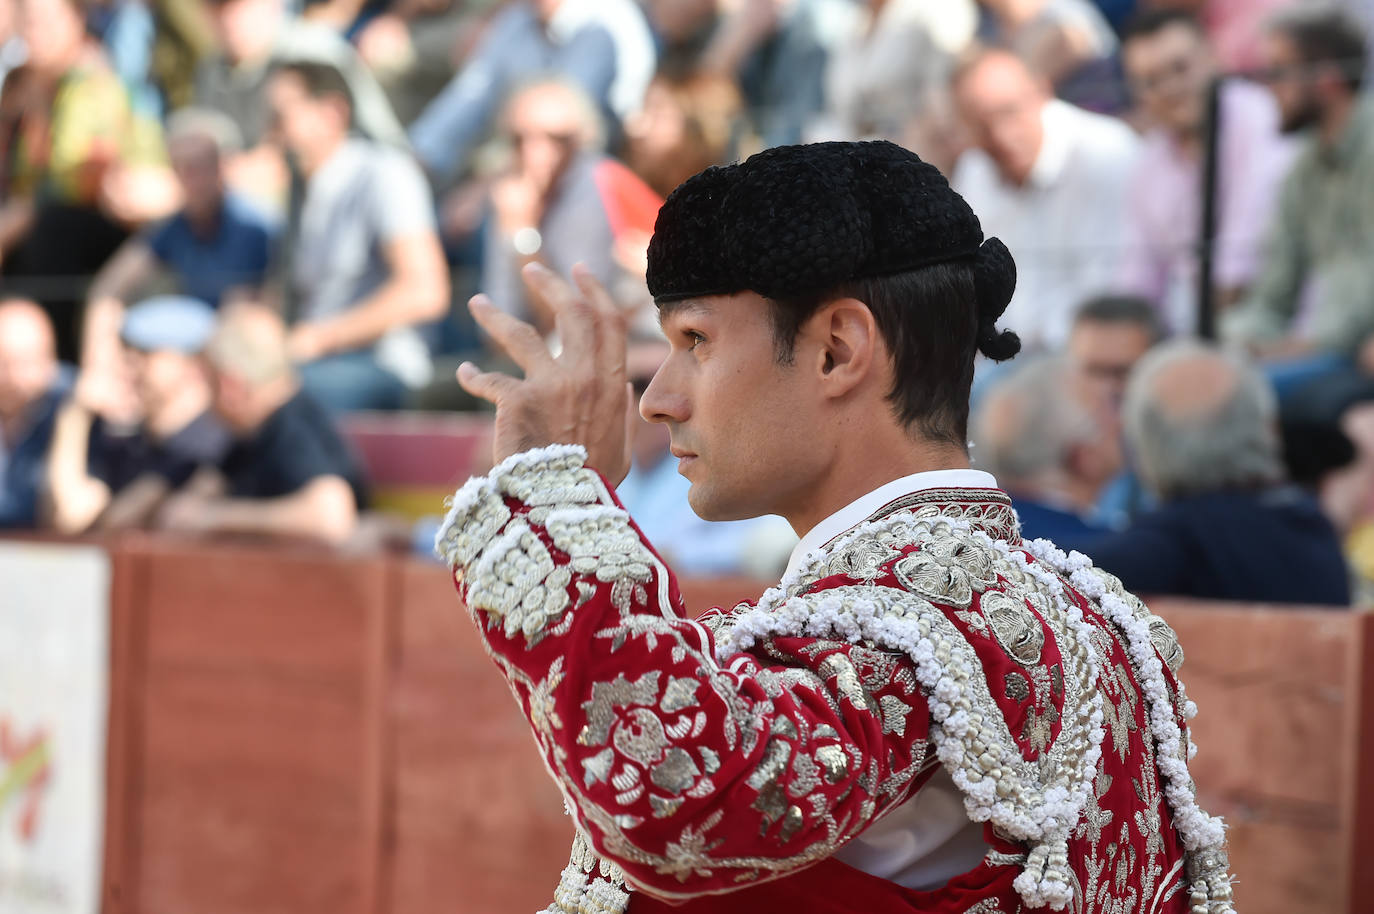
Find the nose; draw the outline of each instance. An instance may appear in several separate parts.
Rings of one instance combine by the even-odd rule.
[[[672,360],[671,356],[656,372],[640,398],[639,409],[642,418],[647,422],[679,424],[686,421],[690,413],[687,398],[683,392],[675,387],[669,366]]]

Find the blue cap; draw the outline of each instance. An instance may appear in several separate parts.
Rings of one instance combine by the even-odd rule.
[[[211,306],[199,299],[181,295],[163,295],[146,299],[127,309],[121,329],[121,338],[126,345],[145,352],[160,351],[172,351],[191,355],[200,353],[208,342],[216,326],[216,313]]]

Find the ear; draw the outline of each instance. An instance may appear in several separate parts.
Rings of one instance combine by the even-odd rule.
[[[872,312],[864,302],[850,297],[826,303],[808,322],[808,334],[814,341],[814,366],[819,382],[829,397],[838,398],[846,396],[866,382],[877,367],[885,350]]]

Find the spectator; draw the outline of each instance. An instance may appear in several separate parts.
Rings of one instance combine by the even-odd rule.
[[[47,314],[34,302],[17,299],[0,300],[0,529],[23,529],[37,527],[39,502],[43,484],[43,466],[59,405],[66,394],[67,382],[57,361],[54,334]]]
[[[284,64],[268,82],[268,97],[288,151],[295,157],[306,182],[300,213],[287,238],[286,313],[293,318],[289,342],[292,358],[301,365],[304,386],[316,399],[335,410],[400,408],[409,387],[429,381],[429,353],[413,325],[439,317],[448,305],[447,269],[435,229],[431,194],[418,167],[404,152],[350,134],[352,108],[348,87],[338,70],[322,64]]]
[[[1228,340],[1249,345],[1263,360],[1282,398],[1307,381],[1343,367],[1374,332],[1374,261],[1368,254],[1374,247],[1374,110],[1359,98],[1365,59],[1365,37],[1348,14],[1326,6],[1295,8],[1273,22],[1264,47],[1271,66],[1266,75],[1281,112],[1281,128],[1288,133],[1312,130],[1281,188],[1276,214],[1264,252],[1263,266],[1247,298],[1224,316],[1221,330]]]
[[[691,484],[678,472],[676,459],[671,456],[668,426],[635,418],[631,470],[617,489],[617,497],[636,518],[646,537],[652,537],[656,548],[683,573],[703,575],[747,575],[764,578],[780,574],[797,539],[787,522],[773,516],[728,522],[708,522],[695,515],[687,499]],[[668,345],[661,337],[656,340],[645,339],[632,343],[627,354],[627,372],[637,396],[641,396],[668,352]]]
[[[517,0],[496,17],[480,45],[450,83],[411,126],[410,135],[418,157],[439,184],[466,172],[472,152],[487,136],[504,99],[519,83],[552,73],[582,87],[601,109],[621,120],[639,108],[654,70],[656,52],[643,12],[633,0]]]
[[[828,129],[839,139],[866,137],[899,140],[908,123],[925,112],[933,96],[943,94],[955,59],[966,50],[975,33],[978,19],[977,5],[971,0],[866,0],[865,18],[849,39],[840,43],[830,56],[825,82]]]
[[[131,423],[114,397],[113,377],[82,375],[73,394],[59,412],[47,464],[48,525],[62,533],[80,533],[96,527],[107,529],[144,525],[168,493],[187,484],[200,466],[217,463],[227,450],[230,438],[210,412],[211,390],[199,357],[214,327],[214,311],[206,303],[185,297],[165,296],[146,300],[129,308],[122,322],[121,339],[126,348],[139,421]]]
[[[274,62],[314,63],[333,67],[340,73],[354,101],[356,127],[365,137],[402,148],[406,146],[405,131],[396,119],[381,87],[350,45],[332,28],[289,18],[286,0],[210,0],[209,7],[221,52],[202,61],[196,71],[194,105],[227,114],[237,126],[246,149],[227,161],[229,184],[265,206],[283,208],[289,179],[279,149],[269,141],[271,112],[265,88]]]
[[[1067,359],[1075,381],[1102,420],[1102,435],[1120,440],[1122,406],[1128,379],[1135,365],[1163,336],[1163,329],[1155,306],[1141,297],[1111,295],[1092,299],[1082,305],[1076,314],[1066,349]],[[1149,499],[1132,468],[1127,465],[1100,493],[1095,514],[1100,520],[1112,528],[1121,527],[1144,508]]]
[[[1133,367],[1146,352],[1163,338],[1163,329],[1156,311],[1150,302],[1138,297],[1110,295],[1092,298],[1083,304],[1075,314],[1066,349],[1068,361],[1079,383],[1095,405],[1105,407],[1118,419],[1128,379]]]
[[[1347,605],[1351,591],[1337,533],[1310,495],[1284,482],[1276,401],[1264,377],[1235,358],[1189,341],[1162,346],[1142,360],[1127,389],[1124,430],[1143,480],[1162,502],[1158,509],[1139,518],[1132,528],[1104,539],[1085,550],[1100,568],[1114,573],[1134,593],[1194,596],[1199,598]]]
[[[1032,349],[1062,346],[1068,334],[1074,309],[1088,297],[1109,288],[1119,272],[1124,249],[1125,192],[1140,143],[1132,131],[1118,120],[1080,110],[1051,96],[1048,85],[1015,56],[1005,51],[985,50],[968,59],[956,70],[953,86],[957,104],[977,146],[961,155],[951,183],[980,215],[984,230],[1003,239],[1018,261],[1017,291],[1002,321]]]
[[[1231,71],[1253,70],[1264,65],[1262,45],[1265,20],[1286,5],[1292,5],[1292,0],[1152,0],[1151,6],[1188,11],[1205,26],[1210,45],[1215,51],[1224,69]]]
[[[290,363],[285,327],[275,313],[261,306],[241,305],[227,310],[206,351],[213,380],[215,410],[236,438],[221,466],[224,475],[216,487],[183,493],[169,500],[158,517],[163,528],[202,533],[229,533],[308,538],[336,544],[348,539],[356,528],[364,497],[360,471],[325,411],[302,387]]]
[[[490,190],[491,216],[487,223],[482,280],[484,290],[498,307],[532,323],[546,334],[553,332],[554,314],[539,312],[536,300],[526,296],[519,270],[535,259],[564,276],[580,261],[619,299],[648,300],[643,285],[644,254],[661,199],[621,163],[604,156],[598,118],[590,100],[576,86],[561,82],[541,81],[528,86],[513,96],[505,111],[505,129],[515,153],[511,171],[497,179]],[[626,292],[627,282],[634,283],[634,292]]]
[[[123,240],[128,225],[171,208],[175,188],[158,183],[164,173],[159,125],[134,113],[128,92],[103,57],[99,46],[87,33],[79,0],[23,0],[18,4],[20,29],[30,53],[27,64],[7,76],[0,110],[0,252],[10,287],[31,290],[53,317],[60,357],[76,358],[76,308],[84,296],[84,282]]]
[[[1124,105],[1115,58],[1118,47],[1116,35],[1099,9],[1087,0],[979,0],[991,18],[990,42],[1007,48],[1026,62],[1032,71],[1053,86],[1056,95],[1073,104],[1095,111],[1112,113]]]
[[[94,279],[87,307],[82,364],[91,369],[115,350],[125,300],[148,284],[160,270],[170,272],[177,291],[218,307],[228,293],[259,294],[266,278],[270,256],[271,234],[265,221],[237,195],[225,189],[223,162],[237,151],[239,144],[236,127],[224,115],[206,110],[185,109],[172,115],[168,124],[168,154],[181,187],[183,203],[179,212],[127,241]]]
[[[1200,22],[1184,11],[1148,11],[1133,19],[1124,36],[1122,59],[1129,83],[1151,125],[1130,188],[1128,224],[1132,236],[1122,278],[1122,288],[1146,297],[1161,307],[1172,331],[1187,332],[1196,327],[1197,256],[1203,190],[1201,182],[1209,87],[1218,74]],[[1271,95],[1252,83],[1230,79],[1221,87],[1220,140],[1214,274],[1216,300],[1223,308],[1239,299],[1260,266],[1260,234],[1269,221],[1279,184],[1291,163],[1292,147],[1279,135],[1277,110]]]
[[[1095,505],[1104,486],[1121,468],[1121,454],[1114,435],[1103,430],[1100,418],[1084,400],[1082,391],[1075,388],[1073,374],[1061,358],[1044,358],[1021,367],[998,380],[979,403],[972,429],[976,467],[992,473],[1014,502],[1024,538],[1050,538],[1067,550],[1109,530],[1095,512]]]

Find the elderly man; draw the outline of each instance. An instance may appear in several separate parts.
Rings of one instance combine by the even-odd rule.
[[[206,350],[213,381],[215,411],[235,439],[219,466],[222,475],[208,484],[170,499],[159,514],[162,528],[203,534],[226,533],[311,539],[335,545],[353,535],[365,496],[357,464],[323,408],[303,389],[289,358],[286,330],[277,314],[261,306],[241,305],[228,309]]]
[[[0,529],[36,527],[40,497],[43,486],[43,467],[58,409],[68,386],[57,360],[55,338],[51,322],[39,305],[23,299],[0,300]]]
[[[1127,187],[1140,144],[1133,131],[1118,120],[1079,109],[1053,97],[1048,84],[1008,51],[986,50],[965,61],[955,72],[953,89],[959,113],[970,128],[975,145],[960,157],[951,182],[969,201],[986,228],[1004,238],[1021,266],[1016,290],[1005,320],[1031,348],[1058,348],[1067,339],[1074,309],[1089,297],[1111,288],[1126,250],[1124,226]]]
[[[976,466],[993,474],[1012,498],[1025,538],[1050,538],[1063,548],[1075,548],[1110,531],[1095,509],[1105,486],[1121,468],[1121,452],[1101,404],[1094,409],[1069,366],[1062,359],[1048,358],[1008,373],[1007,378],[999,378],[980,403],[974,418],[972,437]]]
[[[519,272],[522,265],[536,260],[564,274],[576,263],[584,263],[599,281],[618,292],[632,282],[637,290],[622,297],[643,300],[642,259],[661,198],[623,165],[603,153],[604,137],[599,117],[590,98],[580,89],[565,82],[544,80],[525,87],[513,96],[505,109],[505,130],[514,151],[511,168],[491,186],[491,218],[487,221],[483,249],[482,288],[498,306],[534,324],[547,334],[553,330],[554,315],[538,310],[539,299],[525,295]],[[633,266],[634,258],[640,262],[638,277],[621,262]],[[637,251],[627,253],[626,246],[637,244]]]
[[[695,512],[714,521],[779,513],[801,537],[780,583],[754,602],[696,617],[684,607],[677,581],[611,492],[628,467],[626,316],[583,270],[576,291],[544,268],[527,268],[530,286],[555,312],[563,348],[555,358],[533,329],[477,298],[473,314],[524,370],[524,379],[460,367],[466,389],[496,402],[494,470],[459,489],[437,543],[482,640],[510,685],[573,817],[577,838],[550,912],[896,914],[1066,910],[1076,897],[1124,911],[1151,897],[1162,914],[1232,911],[1222,826],[1196,806],[1187,770],[1186,714],[1174,675],[1183,656],[1169,627],[1081,556],[1020,538],[1009,500],[989,474],[969,469],[966,428],[975,353],[1003,361],[1018,352],[1019,340],[995,326],[1013,293],[1015,264],[935,168],[888,142],[779,147],[688,179],[664,204],[648,254],[648,279],[671,350],[639,402],[642,417],[666,425]]]
[[[146,300],[130,308],[123,319],[120,335],[125,373],[83,374],[58,418],[47,463],[49,525],[62,533],[80,533],[95,528],[116,528],[143,525],[168,493],[188,483],[200,467],[217,463],[229,445],[228,434],[210,412],[210,388],[199,356],[214,326],[214,309],[197,299],[167,295]],[[128,401],[121,391],[122,383],[131,383]]]
[[[1232,356],[1189,342],[1164,345],[1143,359],[1128,389],[1125,410],[1125,435],[1144,484],[1162,501],[1158,509],[1139,518],[1130,529],[1091,545],[1086,550],[1099,566],[1119,576],[1127,587],[1151,594],[1174,594],[1217,599],[1348,605],[1350,596],[1348,574],[1336,532],[1311,495],[1285,483],[1275,396],[1262,376]]]

